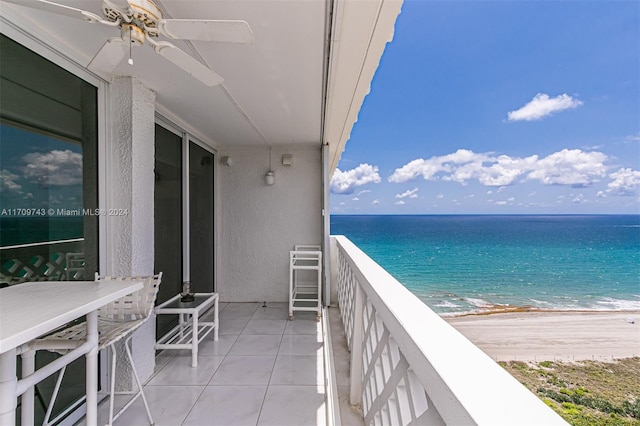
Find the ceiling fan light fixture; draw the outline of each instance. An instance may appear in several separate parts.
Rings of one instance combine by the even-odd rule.
[[[133,44],[140,46],[144,44],[146,38],[145,33],[142,29],[133,24],[122,24],[121,31],[121,36],[123,40],[129,40]]]

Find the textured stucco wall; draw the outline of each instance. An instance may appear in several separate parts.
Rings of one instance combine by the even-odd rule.
[[[119,276],[150,275],[154,273],[154,159],[155,93],[134,78],[124,77],[115,80],[109,87],[111,98],[111,137],[107,142],[108,152],[107,171],[106,175],[108,192],[106,209],[127,209],[128,215],[108,216],[108,233],[110,253],[108,265],[103,269],[107,274]],[[151,320],[136,332],[132,342],[133,349],[132,353],[139,376],[144,381],[153,374],[155,363],[154,339],[155,335],[155,321]],[[118,342],[118,368],[116,374],[116,388],[120,390],[132,389],[133,377],[122,344]]]
[[[288,300],[288,257],[295,244],[322,244],[322,156],[320,146],[316,148],[298,148],[274,147],[272,153],[272,163],[275,174],[275,185],[267,186],[264,182],[264,176],[269,167],[269,149],[264,147],[227,148],[220,150],[218,157],[230,156],[234,162],[231,167],[218,164],[220,216],[218,230],[218,245],[217,249],[218,265],[217,282],[221,300],[231,302],[258,301],[284,302]],[[293,166],[283,167],[280,160],[283,154],[293,154]]]
[[[111,275],[148,275],[153,273],[154,263],[154,223],[153,219],[154,191],[154,159],[155,93],[133,78],[123,77],[115,80],[111,86],[113,127],[111,140],[107,142],[111,149],[111,159],[107,179],[111,194],[108,198],[109,208],[127,209],[128,214],[120,216],[108,216],[111,239]]]

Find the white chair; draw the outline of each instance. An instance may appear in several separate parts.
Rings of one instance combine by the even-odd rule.
[[[122,277],[96,276],[95,281],[143,281],[144,285],[142,289],[100,308],[98,315],[99,350],[109,347],[111,351],[111,370],[109,426],[141,395],[150,424],[154,424],[148,404],[131,354],[130,343],[134,331],[144,324],[149,319],[154,306],[162,276],[160,272],[158,275],[139,277]],[[138,390],[134,392],[116,392],[120,393],[134,393],[134,397],[114,415],[115,376],[117,355],[115,343],[125,338],[124,345],[137,385]],[[86,339],[86,327],[83,322],[61,330],[37,340],[37,347],[60,353],[66,353],[66,349],[58,349],[63,342],[71,343]],[[66,367],[63,367],[60,372],[45,418],[44,424],[50,424],[49,419]],[[47,349],[47,344],[51,344],[52,349]]]

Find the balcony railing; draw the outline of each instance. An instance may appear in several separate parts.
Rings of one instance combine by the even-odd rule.
[[[0,285],[11,285],[27,281],[78,280],[84,278],[84,237],[75,239],[62,240],[2,247],[0,247]]]
[[[566,425],[566,422],[488,356],[430,309],[407,289],[345,237],[337,236],[331,238],[332,268],[333,282],[337,289],[339,303],[350,353],[350,403],[361,406],[366,425],[413,425],[422,424],[473,425]]]

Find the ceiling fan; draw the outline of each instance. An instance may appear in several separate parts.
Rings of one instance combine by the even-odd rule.
[[[152,0],[126,0],[126,4],[117,4],[110,0],[103,0],[103,9],[104,19],[90,12],[45,0],[3,0],[36,9],[85,20],[92,23],[98,23],[119,28],[121,33],[119,37],[109,38],[88,65],[89,70],[111,74],[129,52],[129,62],[132,66],[131,47],[143,45],[146,41],[159,54],[209,87],[222,83],[223,78],[208,67],[169,42],[155,39],[160,35],[173,39],[241,43],[254,43],[253,32],[246,21],[234,20],[168,19],[163,19],[161,10]]]

